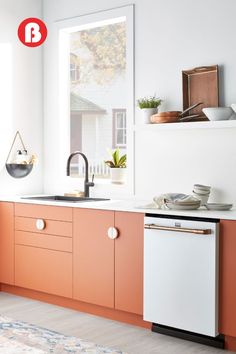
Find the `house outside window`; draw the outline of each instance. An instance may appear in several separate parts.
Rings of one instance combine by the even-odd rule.
[[[126,148],[126,109],[114,109],[112,110],[113,114],[113,148]]]
[[[70,53],[70,80],[72,83],[75,82],[79,81],[80,77],[80,71],[79,62],[79,58],[75,55],[72,53]]]

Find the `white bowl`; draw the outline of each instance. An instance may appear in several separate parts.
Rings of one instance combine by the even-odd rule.
[[[210,192],[211,188],[212,187],[204,185],[198,184],[194,184],[193,190],[194,189],[199,190],[199,193],[204,192]]]
[[[234,111],[236,114],[236,104],[231,104],[231,107]]]
[[[185,205],[184,204],[182,205],[170,202],[166,202],[165,205],[166,205],[168,209],[175,210],[195,210],[199,208],[201,204],[201,203],[200,199],[198,204],[197,202],[193,204]]]
[[[230,119],[233,114],[234,117],[234,112],[232,108],[230,107],[211,107],[207,108],[203,108],[202,110],[209,120],[213,121],[228,120]]]
[[[194,193],[201,195],[209,195],[210,194],[210,190],[205,190],[194,187],[193,190]]]
[[[206,195],[198,194],[193,191],[193,193],[194,197],[195,197],[201,201],[201,205],[203,205],[207,204],[209,198],[209,194]]]

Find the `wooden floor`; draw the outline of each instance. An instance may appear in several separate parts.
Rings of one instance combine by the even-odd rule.
[[[178,339],[153,333],[149,330],[144,329],[101,318],[83,313],[33,300],[20,297],[0,292],[0,313],[15,319],[28,322],[53,330],[60,332],[64,334],[74,336],[91,341],[98,344],[122,350],[130,354],[193,354],[197,353],[202,354],[225,354],[231,352],[221,350]]]

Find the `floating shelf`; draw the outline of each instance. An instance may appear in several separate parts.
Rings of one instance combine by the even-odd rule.
[[[223,120],[221,121],[211,121],[185,122],[173,123],[151,124],[138,124],[134,126],[134,130],[137,131],[156,131],[164,129],[170,130],[181,129],[205,129],[232,128],[236,128],[236,120]]]

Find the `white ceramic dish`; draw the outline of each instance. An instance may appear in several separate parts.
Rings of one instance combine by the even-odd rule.
[[[199,200],[200,199],[196,198],[196,201],[192,202],[180,202],[176,201],[173,203],[170,201],[167,201],[167,203],[172,203],[172,204],[181,205],[185,206],[185,205],[189,206],[187,205],[194,205],[198,204]]]
[[[202,206],[203,205],[207,204],[209,198],[209,194],[198,194],[193,191],[193,193],[194,197],[195,197],[200,200]]]
[[[199,184],[194,184],[194,190],[195,188],[205,191],[210,191],[211,187],[212,186],[208,186]]]
[[[165,205],[169,208],[167,209],[176,210],[195,210],[199,208],[201,203],[200,204],[200,200],[199,203],[197,203],[190,205],[181,205],[173,203],[168,203],[168,201]]]
[[[228,120],[231,119],[231,116],[235,117],[234,116],[235,113],[231,107],[210,107],[208,108],[203,108],[202,110],[209,120],[214,121]]]
[[[232,209],[233,205],[234,204],[230,204],[216,203],[208,203],[205,205],[208,210],[215,210],[224,211]]]
[[[210,190],[205,190],[197,188],[195,188],[194,187],[193,192],[200,195],[209,195],[210,194]]]

